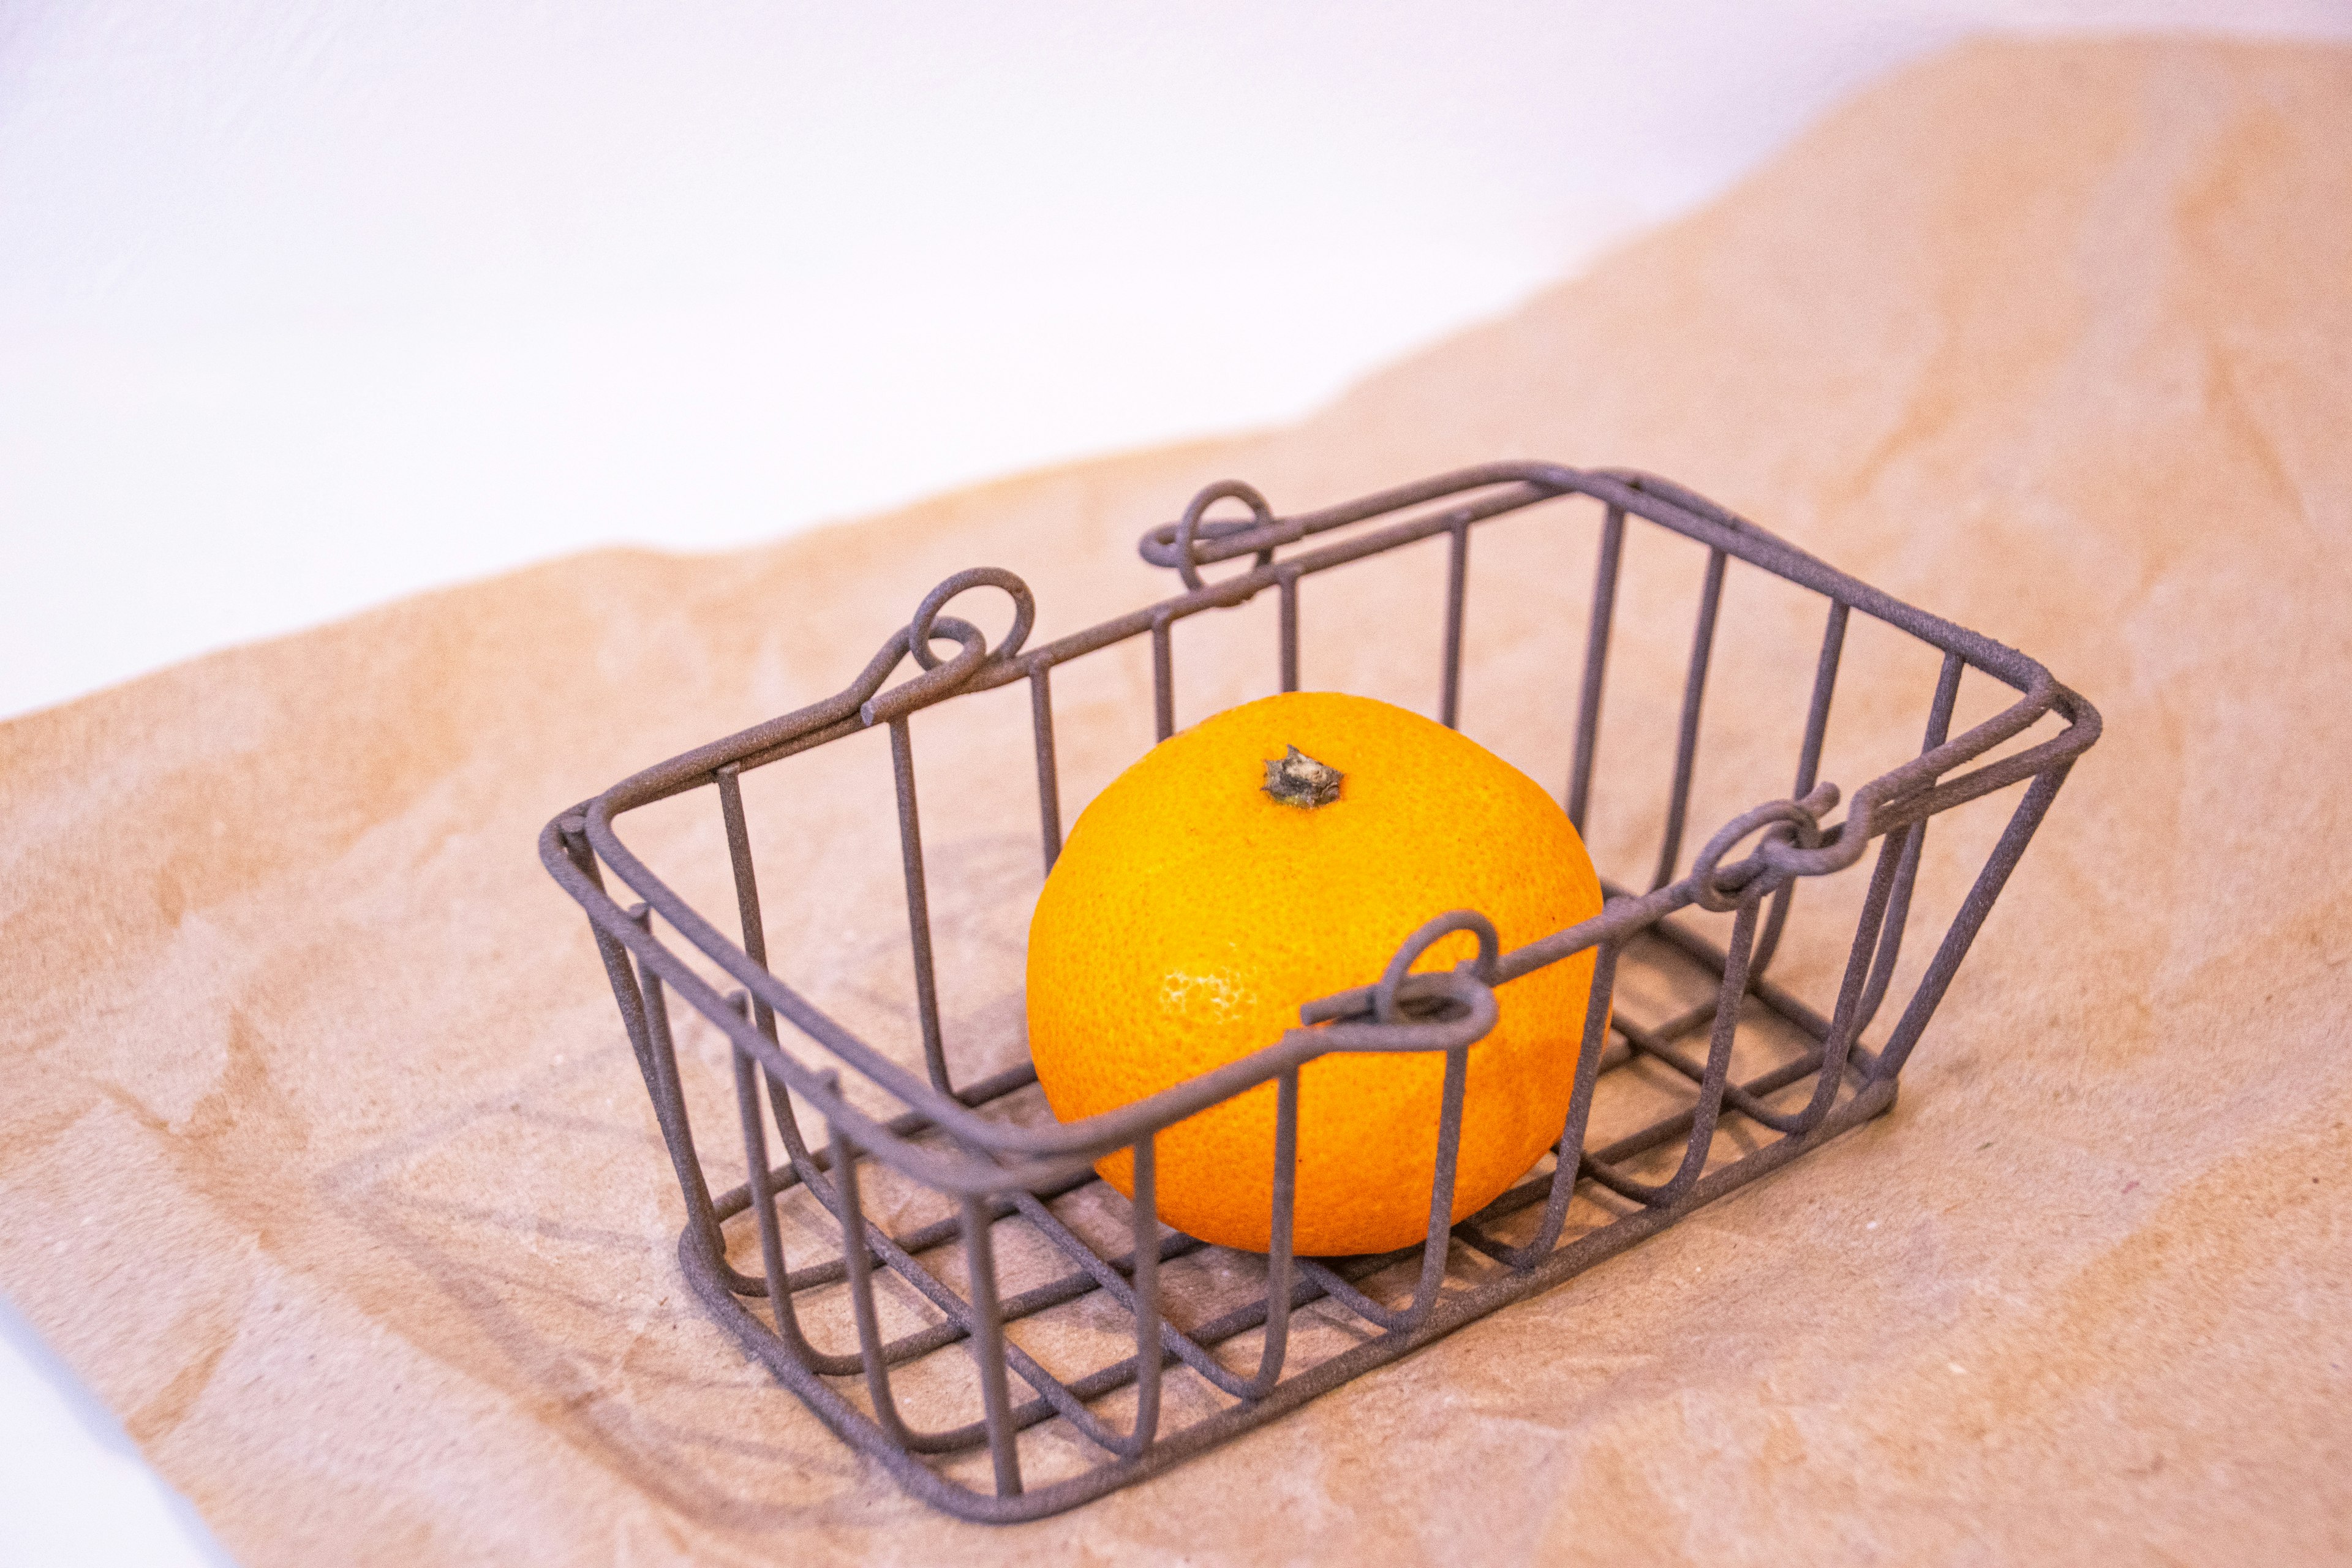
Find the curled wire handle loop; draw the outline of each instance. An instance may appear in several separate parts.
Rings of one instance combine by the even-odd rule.
[[[1035,610],[1034,595],[1024,582],[1012,572],[995,567],[976,567],[959,572],[935,586],[919,606],[908,627],[908,647],[919,664],[929,672],[943,664],[931,651],[929,646],[940,630],[936,618],[948,602],[971,588],[985,585],[1001,588],[1014,604],[1014,620],[1001,644],[984,653],[982,662],[1008,660],[1019,652],[1034,625]]]
[[[1360,1013],[1322,1025],[1288,1030],[1282,1041],[1301,1050],[1303,1060],[1326,1052],[1415,1053],[1450,1050],[1474,1044],[1491,1031],[1500,1016],[1495,991],[1474,973],[1460,970],[1409,975],[1401,989],[1402,1001],[1449,1003],[1455,1016],[1422,1021],[1402,1017],[1385,1024]]]
[[[895,720],[961,689],[983,662],[986,655],[985,634],[978,627],[955,616],[937,616],[928,630],[930,637],[948,637],[961,645],[957,655],[901,684],[877,692],[863,703],[859,710],[862,723],[867,727]],[[883,652],[903,658],[907,650],[908,628],[896,632]]]
[[[1466,931],[1476,934],[1480,951],[1470,972],[1483,988],[1496,984],[1500,942],[1491,921],[1474,910],[1458,910],[1436,917],[1413,931],[1398,949],[1371,994],[1374,1021],[1383,1026],[1398,1026],[1400,994],[1412,965],[1437,941],[1454,932]],[[1457,974],[1465,966],[1456,965]]]
[[[1836,785],[1824,781],[1801,800],[1783,800],[1759,805],[1725,825],[1700,851],[1688,876],[1694,889],[1694,901],[1703,909],[1717,913],[1734,911],[1751,893],[1761,894],[1795,875],[1771,865],[1762,847],[1727,867],[1719,865],[1724,856],[1745,837],[1763,828],[1767,841],[1793,836],[1801,848],[1814,849],[1823,839],[1818,816],[1836,806],[1840,793]],[[1769,879],[1770,886],[1754,886],[1759,878]]]
[[[1252,519],[1247,522],[1206,523],[1212,538],[1217,534],[1273,526],[1276,520],[1267,501],[1256,489],[1240,480],[1224,480],[1205,487],[1191,500],[1174,531],[1175,565],[1187,590],[1199,591],[1207,585],[1194,560],[1194,542],[1203,528],[1205,513],[1219,500],[1231,499],[1242,500],[1251,509]],[[1273,561],[1272,548],[1258,551],[1255,564],[1262,566]]]

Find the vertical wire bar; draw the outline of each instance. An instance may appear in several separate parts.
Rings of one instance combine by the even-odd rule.
[[[730,763],[715,772],[732,868],[744,952],[764,970],[768,964],[762,912],[740,785],[740,765]],[[790,1161],[806,1175],[811,1156],[784,1083],[772,1075],[764,1075],[776,1121]],[[756,997],[751,998],[755,1026],[771,1043],[779,1040],[774,1014],[768,1003]]]
[[[1465,517],[1455,520],[1451,529],[1440,721],[1448,729],[1458,728],[1460,689],[1470,521]]]
[[[1149,1133],[1133,1147],[1132,1219],[1138,1405],[1128,1452],[1132,1458],[1147,1451],[1153,1440],[1159,1425],[1163,1360],[1159,1289],[1160,1239],[1156,1206],[1156,1137]]]
[[[1013,1425],[1002,1321],[987,1206],[982,1198],[967,1195],[961,1201],[962,1227],[975,1331],[970,1340],[982,1385],[986,1426],[998,1496],[1014,1496],[1022,1492],[1016,1431]]]
[[[943,1092],[953,1093],[946,1067],[940,1020],[908,720],[902,715],[889,723],[909,930],[913,951],[918,1005],[927,1068],[933,1085]]]
[[[756,1064],[740,1046],[731,1048],[739,1115],[741,1122],[751,1201],[756,1218],[765,1281],[778,1336],[805,1364],[806,1358],[788,1287],[788,1277],[774,1201],[761,1116]]]
[[[1279,631],[1281,690],[1286,693],[1299,690],[1298,575],[1295,571],[1286,571],[1279,580]]]
[[[1419,1327],[1434,1305],[1443,1282],[1452,1239],[1452,1205],[1457,1171],[1465,1088],[1468,1046],[1456,1046],[1447,1051],[1428,1230],[1419,1283],[1401,1330],[1408,1332]]]
[[[1050,682],[1050,666],[1040,663],[1031,677],[1032,714],[1037,776],[1041,834],[1045,868],[1049,874],[1058,858],[1062,843],[1058,777]]]
[[[1832,599],[1826,621],[1792,797],[1801,800],[1815,785],[1840,663],[1850,608],[1843,603]],[[1774,899],[1763,935],[1759,940],[1751,969],[1760,978],[1776,953],[1798,883],[1793,879],[1781,888]]]
[[[1868,889],[1833,1012],[1821,1044],[1822,1054],[1814,1090],[1806,1106],[1793,1117],[1758,1116],[1768,1126],[1798,1137],[1810,1132],[1831,1110],[1860,1031],[1860,1005],[1873,952],[1882,933],[1893,885],[1903,857],[1902,847],[1893,837],[1883,842]]]
[[[2073,766],[2069,760],[2036,776],[1961,906],[1874,1071],[1874,1080],[1895,1078],[1904,1065],[2002,889]]]
[[[1684,690],[1677,752],[1668,814],[1658,866],[1650,890],[1664,888],[1673,879],[1685,835],[1705,688],[1715,637],[1727,558],[1721,549],[1710,550]]]
[[[1599,552],[1578,714],[1574,752],[1566,812],[1580,835],[1584,834],[1607,659],[1624,532],[1624,512],[1613,505],[1607,509]]]
[[[647,1046],[646,1061],[656,1112],[688,1212],[691,1229],[706,1262],[716,1271],[724,1271],[724,1246],[682,1096],[664,984],[658,973],[648,965],[636,965]],[[640,903],[626,913],[642,929],[650,930],[651,911]]]
[[[1556,1149],[1556,1169],[1542,1220],[1534,1238],[1504,1259],[1509,1267],[1521,1271],[1541,1260],[1556,1247],[1582,1164],[1583,1143],[1613,1007],[1613,985],[1622,943],[1605,941],[1597,948],[1570,1105]]]
[[[1903,857],[1874,969],[1860,1008],[1855,1037],[1874,1021],[1887,993],[1899,955],[1928,823],[1923,820],[1906,829]],[[1942,745],[1948,738],[1964,662],[1958,654],[1946,654],[1922,744],[1922,754]]]
[[[879,1424],[902,1448],[912,1447],[913,1436],[898,1415],[891,1388],[872,1283],[873,1261],[866,1242],[866,1227],[856,1167],[856,1151],[838,1124],[828,1127],[845,1265],[866,1385]]]
[[[1843,601],[1832,601],[1827,616],[1792,798],[1802,798],[1816,783],[1850,610]]]
[[[752,963],[765,970],[768,964],[762,913],[740,784],[740,764],[729,763],[715,772],[716,780],[733,874],[744,952]],[[767,1002],[755,996],[751,998],[754,1024],[770,1041],[777,1040],[773,1012]]]
[[[1447,1049],[1431,1194],[1429,1227],[1423,1247],[1421,1270],[1412,1300],[1402,1310],[1387,1309],[1325,1266],[1308,1259],[1301,1269],[1332,1299],[1390,1332],[1410,1334],[1421,1327],[1436,1303],[1453,1240],[1452,1204],[1456,1181],[1469,1047],[1465,1045]]]
[[[1172,734],[1174,728],[1174,708],[1171,626],[1165,616],[1154,618],[1151,633],[1154,675],[1156,740],[1164,741]]]
[[[1280,1376],[1286,1356],[1294,1258],[1295,1209],[1300,1086],[1299,1068],[1292,1067],[1279,1079],[1270,1237],[1267,1257],[1267,1312],[1260,1366],[1248,1397],[1256,1398],[1271,1392]]]
[[[658,1113],[659,1100],[641,994],[633,963],[623,944],[600,929],[592,919],[589,925],[613,988],[625,1028]],[[601,870],[583,830],[574,831],[567,823],[562,835],[567,856],[600,893],[605,890]]]
[[[1741,1006],[1752,973],[1752,954],[1756,942],[1758,904],[1750,900],[1740,903],[1727,951],[1727,962],[1713,1023],[1709,1057],[1702,1079],[1699,1102],[1681,1169],[1654,1200],[1661,1204],[1677,1201],[1696,1183],[1704,1169],[1719,1118]]]
[[[1293,1066],[1279,1078],[1267,1267],[1266,1318],[1258,1369],[1246,1384],[1230,1391],[1247,1403],[1261,1399],[1273,1391],[1286,1364],[1295,1259],[1294,1237],[1299,1090],[1299,1069]]]
[[[671,1159],[688,1215],[692,1245],[703,1264],[716,1272],[723,1267],[723,1247],[714,1208],[699,1164],[683,1104],[668,1091],[659,1066],[651,1021],[656,1003],[662,1003],[657,978],[648,971],[644,975],[657,990],[649,997],[627,949],[591,921],[590,927]],[[563,837],[568,856],[600,892],[605,889],[602,875],[585,834],[566,829]],[[649,923],[650,912],[641,904],[629,914],[642,928]]]
[[[1748,988],[1758,921],[1758,902],[1750,898],[1739,903],[1726,952],[1726,963],[1713,1025],[1709,1051],[1693,1114],[1693,1123],[1679,1168],[1667,1182],[1654,1186],[1603,1177],[1604,1184],[1651,1207],[1667,1207],[1681,1200],[1699,1180],[1708,1158],[1725,1095],[1740,1005]]]
[[[1923,753],[1945,743],[1948,738],[1965,662],[1959,653],[1950,652],[1945,657],[1923,742]]]

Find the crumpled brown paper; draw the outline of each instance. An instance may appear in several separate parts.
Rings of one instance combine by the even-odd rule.
[[[0,1102],[0,1285],[247,1563],[1024,1561],[1051,1559],[2340,1561],[2352,1553],[2352,54],[2319,48],[2137,42],[1976,46],[1874,88],[1730,195],[1501,321],[1383,374],[1303,427],[1008,480],[861,525],[718,559],[601,552],[196,662],[7,726],[0,748],[7,1094]],[[1871,583],[2029,651],[2105,710],[2106,737],[2076,771],[1920,1049],[1893,1113],[1558,1291],[1517,1306],[1150,1483],[1034,1526],[967,1527],[911,1502],[744,1361],[688,1301],[672,1254],[679,1202],[581,919],[532,858],[540,823],[637,766],[837,689],[936,579],[975,563],[1011,566],[1036,588],[1047,636],[1168,593],[1133,542],[1208,479],[1245,476],[1290,510],[1506,454],[1653,468],[1715,496]],[[1470,704],[1556,769],[1528,717],[1573,679],[1537,656],[1575,594],[1566,534],[1477,579]],[[892,1028],[904,944],[807,916],[774,947],[854,1027]],[[898,875],[845,781],[774,805],[763,822],[845,825],[800,846],[810,888]],[[1842,690],[1827,775],[1860,783],[1869,745],[1916,745],[1916,682]],[[1781,672],[1728,660],[1709,715],[1731,757],[1781,720]],[[1665,585],[1622,624],[1672,703],[1689,601]],[[1307,683],[1411,683],[1388,637],[1314,640]],[[999,839],[940,827],[933,877],[1035,878]],[[1064,728],[1149,726],[1149,688],[1115,668]],[[1601,785],[1657,765],[1642,704],[1617,693]],[[952,996],[952,1026],[1017,1051],[1018,991]],[[1702,780],[1701,823],[1786,789],[1769,773]],[[1622,876],[1656,825],[1596,808],[1595,850]],[[1004,973],[1002,921],[964,932],[960,974]],[[1244,677],[1213,665],[1187,690],[1188,718]],[[1959,855],[1932,864],[1923,898],[1955,891]]]

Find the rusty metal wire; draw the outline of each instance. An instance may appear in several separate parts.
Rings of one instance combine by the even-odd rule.
[[[1517,1299],[1552,1287],[1891,1106],[1898,1076],[2073,763],[2099,735],[2097,712],[2027,657],[1878,593],[1704,499],[1649,475],[1507,462],[1451,473],[1321,510],[1280,517],[1246,484],[1214,485],[1141,542],[1145,559],[1177,571],[1183,593],[1039,647],[1025,647],[1035,605],[1012,573],[976,568],[940,583],[847,689],[830,699],[647,769],[551,820],[540,837],[545,867],[586,911],[685,1200],[680,1263],[705,1308],[838,1435],[927,1501],[964,1518],[1000,1522],[1045,1516],[1150,1476]],[[1042,854],[1049,869],[1063,837],[1051,677],[1056,666],[1131,638],[1150,639],[1159,737],[1174,730],[1174,623],[1276,593],[1282,689],[1297,689],[1300,584],[1328,570],[1444,534],[1449,542],[1439,718],[1458,720],[1470,537],[1486,521],[1580,495],[1600,503],[1600,538],[1565,807],[1581,829],[1589,806],[1628,518],[1642,520],[1707,548],[1655,875],[1643,893],[1612,888],[1600,915],[1507,952],[1476,910],[1434,911],[1377,980],[1301,1005],[1300,1025],[1248,1057],[1134,1104],[1075,1124],[1024,1123],[1003,1113],[1035,1080],[1027,1068],[959,1086],[941,1032],[909,717],[927,707],[1023,680],[1029,684]],[[889,732],[924,1070],[916,1074],[815,1007],[772,971],[740,775],[876,726]],[[1382,1258],[1303,1258],[1291,1250],[1301,1066],[1326,1052],[1444,1052],[1428,1240]],[[1826,605],[1822,638],[1792,791],[1731,819],[1682,865],[1702,710],[1727,564],[1736,560],[1817,594]],[[1591,949],[1597,956],[1573,1098],[1554,1157],[1479,1213],[1449,1226],[1468,1051],[1496,1019],[1496,987]],[[1255,1282],[1246,1300],[1215,1310],[1169,1282],[1179,1261],[1222,1252],[1160,1226],[1154,1208],[1155,1134],[1201,1109],[1272,1082],[1277,1094],[1271,1246],[1264,1259],[1223,1254]],[[1918,755],[1855,789],[1837,822],[1838,788],[1817,778],[1850,617],[1862,614],[1943,653]],[[1930,817],[2020,783],[2027,787],[1880,1049],[1861,1044],[1892,987]],[[651,803],[707,787],[718,797],[737,895],[737,934],[727,935],[651,871],[618,835],[619,818]],[[1799,883],[1853,867],[1880,843],[1836,995],[1826,1016],[1768,979]],[[671,1027],[673,994],[727,1037],[746,1182],[716,1194],[705,1176]],[[1076,1309],[1114,1316],[1132,1351],[1075,1372],[1051,1369],[1006,1330]],[[1685,1088],[1675,1110],[1596,1147],[1587,1138],[1601,1079],[1647,1065]],[[897,1389],[945,1352],[967,1357],[978,1416],[944,1431],[909,1426]],[[1641,1022],[1620,997],[1619,976],[1638,964],[1702,976],[1713,996],[1671,1017]],[[895,1234],[867,1211],[862,1166],[937,1198],[941,1216]],[[1005,1295],[996,1233],[1009,1225],[1048,1246],[1068,1268]],[[1964,669],[2003,682],[2017,700],[1955,739],[1949,733]],[[999,646],[945,607],[980,587],[1008,595],[1015,616]],[[1476,931],[1481,956],[1446,973],[1407,975],[1410,962],[1439,936]],[[1072,1205],[1087,1198],[1125,1214],[1122,1251],[1083,1236]],[[1737,1079],[1735,1055],[1768,1026],[1796,1045],[1774,1067]],[[787,1210],[834,1237],[818,1261],[792,1268],[783,1243]],[[1134,1160],[1133,1202],[1107,1194],[1094,1162],[1124,1149]],[[1356,1331],[1305,1344],[1298,1313],[1317,1302]],[[1721,949],[1671,917],[1693,908],[1733,916]],[[885,1282],[925,1326],[886,1338],[879,1302]],[[750,1216],[761,1274],[730,1264],[728,1226]],[[811,1313],[853,1325],[855,1350],[820,1349]],[[845,1091],[846,1076],[901,1109],[870,1115]],[[1339,542],[1282,555],[1323,533],[1368,525]],[[1187,1379],[1183,1418],[1171,1422],[1171,1376]],[[1202,568],[1247,556],[1247,568],[1213,581]],[[2057,732],[2002,752],[2046,717]],[[1218,501],[1239,501],[1249,516],[1211,519]],[[742,989],[723,993],[704,975],[712,965]],[[643,900],[625,905],[608,889],[608,874]],[[1223,1348],[1255,1339],[1240,1367]],[[1041,1455],[1062,1473],[1033,1485]],[[801,1107],[825,1124],[813,1144]],[[1599,1217],[1570,1225],[1579,1200]]]

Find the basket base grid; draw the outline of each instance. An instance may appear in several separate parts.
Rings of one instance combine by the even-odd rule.
[[[858,1373],[812,1373],[787,1349],[759,1279],[761,1247],[746,1187],[717,1199],[733,1284],[680,1247],[697,1289],[752,1352],[806,1396],[824,1389],[823,1413],[845,1438],[886,1461],[910,1488],[955,1510],[1001,1520],[1042,1516],[1126,1484],[1527,1294],[1559,1283],[1892,1105],[1894,1086],[1871,1083],[1872,1054],[1853,1046],[1829,1115],[1811,1134],[1778,1133],[1727,1103],[1690,1194],[1665,1209],[1612,1192],[1608,1180],[1660,1184],[1675,1175],[1697,1108],[1725,955],[1679,928],[1638,936],[1617,962],[1615,1008],[1594,1085],[1579,1180],[1548,1253],[1512,1268],[1511,1255],[1538,1238],[1559,1165],[1549,1154],[1511,1189],[1454,1227],[1436,1305],[1419,1329],[1389,1327],[1349,1304],[1358,1296],[1394,1315],[1409,1309],[1423,1253],[1420,1245],[1381,1256],[1298,1260],[1282,1375],[1262,1397],[1240,1399],[1187,1363],[1207,1360],[1238,1381],[1261,1365],[1268,1311],[1269,1261],[1157,1226],[1164,1367],[1159,1437],[1146,1457],[1108,1455],[1057,1411],[1044,1384],[1118,1432],[1133,1430],[1138,1405],[1133,1303],[1107,1292],[1102,1275],[1133,1280],[1132,1205],[1090,1171],[1047,1193],[992,1205],[987,1223],[1006,1342],[1034,1367],[1034,1384],[1016,1367],[1010,1394],[1023,1492],[994,1498],[984,1396],[961,1317],[970,1310],[970,1264],[954,1205],[862,1154],[855,1156],[867,1215],[889,1215],[895,1250],[873,1254],[877,1316],[896,1401],[929,1411],[944,1431],[934,1453],[908,1455],[881,1426]],[[789,1273],[793,1318],[810,1346],[853,1361],[859,1343],[834,1187],[805,1182],[789,1161],[772,1173],[786,1257],[817,1259]],[[1817,1087],[1829,1023],[1767,982],[1754,981],[1741,1004],[1731,1047],[1731,1089],[1783,1116],[1803,1109]],[[1030,1071],[1017,1068],[965,1092],[967,1102],[1019,1124],[1051,1120]]]

